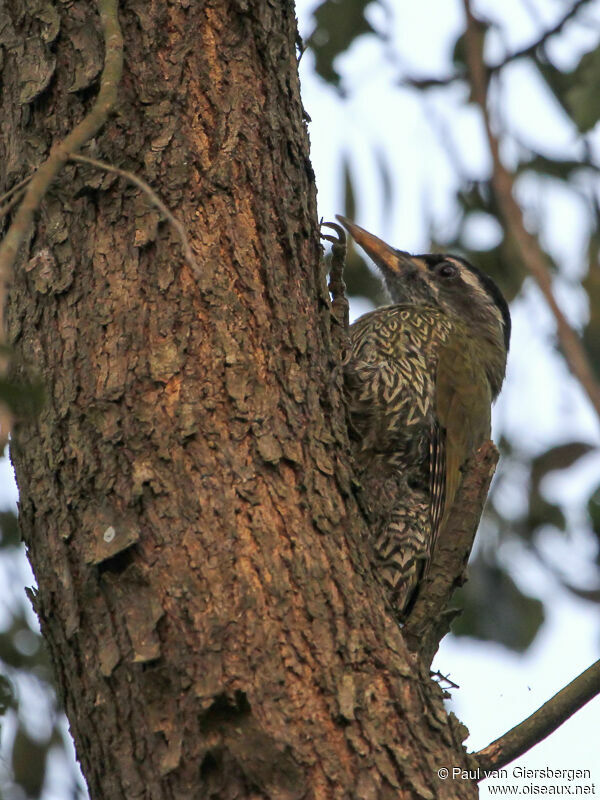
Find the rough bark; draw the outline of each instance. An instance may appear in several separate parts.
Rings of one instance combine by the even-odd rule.
[[[44,384],[47,399],[38,419],[19,423],[11,447],[21,495],[21,526],[39,588],[34,601],[50,651],[79,757],[94,800],[128,798],[469,798],[478,795],[473,783],[437,780],[438,767],[467,766],[459,726],[447,718],[439,691],[410,656],[368,567],[364,543],[368,531],[353,491],[340,382],[331,344],[329,303],[320,266],[315,194],[295,64],[295,20],[291,4],[228,0],[161,2],[130,0],[120,9],[127,57],[118,113],[85,153],[143,175],[186,226],[202,275],[196,277],[185,263],[176,233],[163,222],[138,189],[83,165],[68,165],[45,200],[15,275],[8,315],[16,374]],[[2,183],[6,189],[42,161],[55,137],[63,137],[92,104],[103,52],[94,5],[83,0],[67,4],[21,0],[3,11]]]

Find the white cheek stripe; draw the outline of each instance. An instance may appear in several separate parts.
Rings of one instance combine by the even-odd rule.
[[[446,259],[456,265],[460,271],[461,279],[467,284],[473,287],[475,291],[476,291],[488,298],[488,304],[502,327],[504,326],[504,318],[500,310],[497,305],[489,295],[486,289],[482,285],[477,276],[477,275],[453,258]]]

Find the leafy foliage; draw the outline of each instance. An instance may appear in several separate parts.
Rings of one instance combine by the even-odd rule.
[[[305,44],[314,52],[316,72],[327,82],[339,88],[340,82],[340,76],[335,67],[334,62],[336,58],[347,50],[358,36],[375,31],[366,18],[365,11],[372,0],[326,0],[318,6],[313,15],[315,26]]]
[[[488,564],[483,558],[472,562],[471,578],[457,594],[456,600],[463,609],[463,614],[458,617],[452,628],[454,634],[460,636],[473,636],[479,639],[498,642],[514,650],[523,651],[532,643],[545,617],[543,605],[541,601],[522,592],[508,573],[497,564]]]
[[[47,649],[32,615],[23,591],[17,592],[19,581],[15,575],[23,558],[23,548],[20,542],[16,514],[9,510],[0,511],[0,570],[13,577],[10,583],[13,591],[7,593],[8,580],[3,595],[5,623],[0,632],[0,724],[7,732],[2,734],[3,750],[0,762],[0,797],[18,797],[43,798],[49,757],[52,752],[71,753],[71,746],[67,738],[63,715],[57,700]],[[70,778],[72,798],[82,797],[80,780],[74,773]],[[39,724],[32,724],[32,718],[37,719]]]
[[[600,48],[595,48],[583,55],[574,69],[568,72],[564,72],[555,67],[551,62],[540,58],[535,59],[536,66],[552,92],[560,104],[575,124],[581,133],[586,133],[592,129],[600,118],[600,99],[596,90],[600,79]]]

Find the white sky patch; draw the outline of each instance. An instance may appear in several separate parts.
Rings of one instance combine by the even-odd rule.
[[[478,212],[470,214],[463,229],[463,237],[468,247],[474,250],[490,250],[496,247],[502,239],[503,234],[502,229],[496,217],[484,212]]]
[[[6,454],[5,457],[0,459],[0,508],[4,509],[8,507],[15,506],[18,499],[18,492],[15,481],[14,471]]]

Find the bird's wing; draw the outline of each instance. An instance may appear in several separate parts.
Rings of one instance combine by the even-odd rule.
[[[446,494],[446,474],[445,431],[437,422],[432,428],[430,440],[430,509],[432,534],[430,548],[430,555],[433,552],[443,517]]]
[[[490,434],[491,389],[481,362],[477,355],[477,343],[462,336],[452,335],[440,351],[436,375],[435,408],[437,423],[433,432],[431,450],[431,510],[434,542],[446,522],[462,479],[462,468],[466,461]]]

